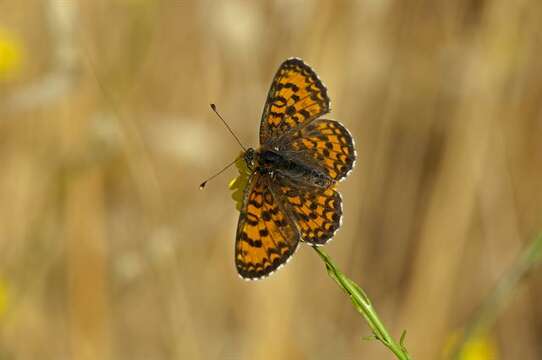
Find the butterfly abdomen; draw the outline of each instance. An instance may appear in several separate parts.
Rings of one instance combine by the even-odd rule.
[[[258,155],[258,170],[263,174],[267,173],[273,175],[278,174],[299,185],[312,186],[323,188],[329,187],[334,182],[325,171],[311,166],[301,161],[296,161],[296,159],[290,158],[276,151],[268,149],[262,149]]]

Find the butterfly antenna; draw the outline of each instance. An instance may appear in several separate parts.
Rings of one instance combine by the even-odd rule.
[[[244,151],[246,151],[246,149],[244,145],[242,144],[240,140],[227,123],[218,112],[215,104],[210,104],[211,109],[215,112],[215,113],[221,120],[239,144],[243,150]],[[230,163],[229,167],[231,165]]]
[[[237,160],[236,158],[235,160],[216,173],[200,184],[199,188],[202,190],[206,186],[207,182],[213,179],[222,173],[234,164]]]

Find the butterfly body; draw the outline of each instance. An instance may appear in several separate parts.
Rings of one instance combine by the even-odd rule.
[[[292,58],[282,63],[273,80],[263,112],[260,129],[260,147],[256,149],[250,148],[244,153],[244,159],[251,173],[245,191],[237,229],[235,259],[237,269],[242,278],[252,280],[267,276],[289,260],[297,248],[299,241],[315,245],[322,245],[331,239],[341,225],[342,211],[342,199],[334,184],[346,177],[354,165],[356,155],[353,140],[347,129],[337,121],[318,118],[330,110],[327,90],[313,70],[300,59]]]

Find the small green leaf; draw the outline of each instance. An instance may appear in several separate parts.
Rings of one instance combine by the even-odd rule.
[[[362,337],[363,342],[364,341],[374,341],[379,339],[373,334],[372,335],[369,335]]]
[[[404,341],[406,337],[407,331],[405,330],[404,329],[400,337],[399,343],[401,347],[402,347],[404,351],[405,350]]]
[[[355,282],[348,278],[346,278],[346,279],[353,289],[355,289],[356,295],[358,295],[369,307],[371,304],[371,303],[367,295],[366,294]]]

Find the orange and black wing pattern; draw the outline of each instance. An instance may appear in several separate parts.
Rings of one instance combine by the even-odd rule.
[[[339,181],[346,177],[355,164],[356,155],[353,138],[346,128],[341,124],[335,120],[319,119],[312,122],[295,133],[287,146],[289,149],[300,156],[308,157],[310,161],[320,167],[323,167],[332,180]]]
[[[278,185],[280,189],[281,197],[285,201],[288,211],[292,216],[300,234],[302,240],[313,245],[323,245],[333,237],[335,233],[341,225],[342,211],[342,200],[340,194],[332,187],[326,189],[318,188],[301,188],[282,183]]]
[[[249,280],[262,278],[269,275],[282,265],[286,263],[296,250],[299,240],[299,235],[292,221],[282,210],[271,189],[269,178],[258,173],[254,173],[251,177],[245,193],[243,205],[239,219],[236,238],[235,251],[235,261],[238,272],[242,278]]]
[[[330,102],[326,88],[313,70],[300,59],[292,58],[282,63],[273,79],[263,111],[260,128],[260,144],[265,144],[278,139],[283,135],[313,120],[330,111]]]

